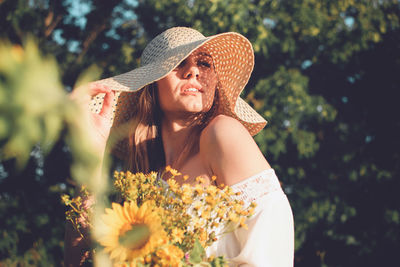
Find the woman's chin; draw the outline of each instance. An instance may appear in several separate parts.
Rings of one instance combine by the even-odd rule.
[[[210,107],[197,107],[199,108],[194,108],[190,109],[189,113],[190,112],[194,114],[203,113],[204,113],[209,111],[210,109]]]
[[[192,117],[193,115],[197,115],[200,113],[204,113],[209,111],[211,107],[210,105],[206,106],[205,106],[201,103],[186,103],[182,105],[177,105],[174,107],[169,108],[168,110],[164,110],[164,112],[174,114],[174,113],[178,115],[179,117],[183,116],[184,117]]]
[[[190,113],[198,113],[207,111],[207,108],[205,107],[200,103],[190,103],[186,105],[185,105],[184,109],[186,109],[184,110]]]

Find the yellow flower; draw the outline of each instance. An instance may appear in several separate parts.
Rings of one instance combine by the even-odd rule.
[[[234,211],[239,214],[241,213],[243,206],[244,205],[235,203],[233,207]]]
[[[140,258],[133,259],[131,262],[127,262],[119,263],[117,264],[115,263],[111,266],[116,267],[132,267],[143,266],[145,262],[144,258],[140,257]]]
[[[182,264],[181,260],[184,256],[184,254],[181,249],[173,245],[168,245],[162,249],[158,250],[156,254],[160,259],[159,262],[162,266],[182,266]]]
[[[179,189],[179,185],[178,184],[175,180],[176,179],[168,179],[167,182],[170,188],[173,192],[175,192]]]
[[[112,203],[112,209],[106,209],[106,213],[102,218],[105,224],[103,236],[99,240],[100,244],[104,246],[104,250],[110,254],[110,259],[118,261],[133,260],[139,257],[143,257],[150,253],[154,252],[159,246],[166,243],[166,234],[162,228],[160,219],[157,213],[153,211],[148,203],[144,203],[141,207],[137,207],[134,202],[124,202],[124,207],[116,203]]]
[[[225,207],[221,207],[221,208],[217,210],[217,216],[220,218],[224,218],[226,213],[227,212]]]
[[[203,194],[204,190],[202,185],[198,184],[196,184],[194,188],[195,192],[199,195]]]
[[[204,225],[203,224],[197,216],[193,216],[195,217],[192,217],[191,221],[191,225],[195,228],[200,228]]]
[[[219,225],[220,224],[215,221],[213,221],[211,225],[211,227],[218,227]]]
[[[240,227],[242,227],[247,230],[248,230],[248,227],[246,223],[245,224],[245,219],[246,218],[242,217],[240,219]]]
[[[208,186],[206,190],[208,192],[206,193],[213,197],[215,196],[218,191],[218,188],[215,186],[211,185],[209,186]]]
[[[181,190],[182,188],[182,197],[181,197],[184,204],[190,204],[192,201],[192,193],[193,195],[192,187],[188,184],[183,184]]]
[[[210,217],[210,212],[206,210],[203,210],[201,214],[201,218],[206,219],[204,220],[208,220]]]
[[[144,260],[145,260],[145,263],[149,263],[153,260],[152,259],[151,255],[147,255]]]
[[[203,203],[200,201],[196,201],[193,205],[193,209],[197,211],[200,210],[201,206],[202,208]]]
[[[141,187],[142,191],[146,191],[150,188],[150,184],[141,184]]]
[[[206,196],[205,199],[206,203],[212,206],[215,206],[216,204],[216,199],[212,196]]]
[[[178,228],[174,228],[172,231],[172,236],[174,237],[174,241],[172,242],[176,242],[181,243],[184,237],[184,231]]]
[[[201,184],[205,184],[205,179],[200,176],[199,176],[195,178],[196,181]]]
[[[207,241],[208,235],[207,237],[207,232],[203,230],[202,230],[200,234],[199,235],[199,239],[200,243],[204,246],[206,241]]]
[[[233,212],[229,212],[228,216],[229,220],[233,221],[234,222],[238,222],[239,218],[237,214]]]
[[[170,172],[172,176],[176,176],[183,175],[175,169],[171,168],[168,164],[168,166],[166,166],[165,170],[168,172]]]

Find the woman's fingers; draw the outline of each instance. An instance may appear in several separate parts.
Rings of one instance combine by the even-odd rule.
[[[115,93],[115,92],[111,90],[108,92],[106,92],[104,97],[102,109],[100,110],[99,115],[104,117],[106,118],[110,118],[112,113],[114,101]]]
[[[94,83],[90,83],[88,89],[88,94],[92,97],[93,97],[98,94],[103,93],[108,93],[112,91],[109,87],[99,83],[93,82]]]
[[[88,95],[92,98],[97,95],[100,94],[104,94],[104,98],[102,107],[99,113],[99,115],[103,117],[104,118],[111,118],[113,103],[114,98],[115,94],[113,90],[112,90],[107,86],[97,83],[90,83],[88,89]]]
[[[77,101],[83,105],[88,105],[92,98],[99,94],[104,94],[104,99],[102,108],[99,114],[100,116],[110,118],[112,112],[113,100],[115,96],[115,92],[107,86],[96,82],[93,82],[74,89],[72,93],[70,94],[71,98]]]
[[[115,93],[112,89],[107,86],[95,82],[76,88],[70,95],[71,99],[72,99],[79,104],[85,113],[85,118],[87,118],[90,125],[89,129],[91,129],[92,138],[96,144],[97,148],[103,153],[105,148],[108,137],[110,132],[111,124],[111,118],[112,116]],[[104,95],[103,104],[99,113],[91,113],[89,105],[91,100],[98,94]]]
[[[70,97],[75,100],[76,100],[81,103],[89,103],[92,98],[98,94],[103,93],[107,93],[112,91],[109,87],[95,82],[93,82],[76,88],[71,92]]]

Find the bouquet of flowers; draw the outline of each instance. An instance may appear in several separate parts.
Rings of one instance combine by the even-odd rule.
[[[247,227],[244,220],[253,214],[255,203],[246,208],[236,197],[229,186],[217,187],[213,185],[207,185],[201,177],[196,178],[197,183],[193,185],[185,184],[181,185],[176,182],[175,177],[182,174],[168,166],[161,176],[154,172],[148,174],[124,172],[115,172],[115,178],[114,185],[122,198],[122,204],[112,203],[111,208],[107,208],[102,218],[104,225],[101,231],[102,234],[98,241],[109,255],[115,266],[226,266],[226,261],[223,256],[215,257],[205,255],[205,249],[218,239],[219,235],[233,230],[237,227]],[[70,207],[66,214],[79,233],[82,218],[90,218],[89,210],[84,207],[81,197],[71,198],[65,194],[62,199],[66,205]],[[162,178],[167,172],[170,178],[164,182]],[[87,190],[83,189],[83,194],[88,194]]]

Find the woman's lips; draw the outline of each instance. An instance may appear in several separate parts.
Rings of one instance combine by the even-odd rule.
[[[199,93],[203,93],[203,91],[200,87],[190,84],[186,84],[188,85],[184,85],[181,90],[181,94],[188,95],[195,95]]]

